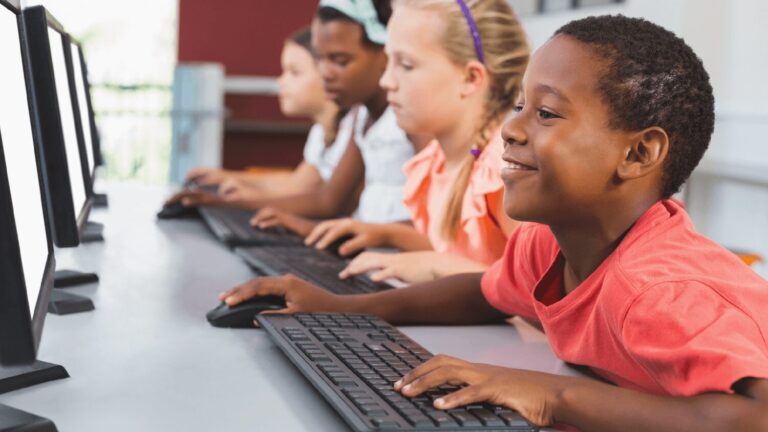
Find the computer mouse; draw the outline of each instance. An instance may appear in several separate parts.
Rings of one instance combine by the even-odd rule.
[[[181,202],[175,202],[177,203],[168,204],[164,205],[161,209],[157,214],[158,219],[176,219],[189,217],[193,217],[198,215],[197,209],[193,207],[187,207],[181,204]]]
[[[262,297],[255,297],[234,306],[230,306],[223,302],[208,312],[206,316],[211,325],[215,327],[236,328],[254,328],[254,316],[259,313],[266,310],[278,310],[286,307],[285,302],[283,297],[275,296],[264,296]]]

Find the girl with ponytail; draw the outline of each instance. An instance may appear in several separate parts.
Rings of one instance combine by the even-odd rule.
[[[482,271],[501,256],[508,236],[516,225],[503,211],[503,184],[500,177],[503,143],[500,134],[501,123],[513,108],[529,56],[529,50],[524,32],[506,0],[396,0],[388,29],[387,53],[389,58],[387,68],[380,82],[387,91],[388,99],[396,114],[398,124],[406,133],[433,136],[434,140],[403,167],[407,177],[403,199],[410,212],[412,224],[368,224],[350,219],[339,219],[321,223],[307,238],[307,243],[323,248],[342,236],[353,236],[340,247],[341,254],[350,254],[367,247],[378,246],[395,247],[405,252],[397,254],[365,253],[357,257],[340,276],[345,277],[378,269],[371,277],[378,280],[393,277],[409,282],[418,282],[461,272]]]

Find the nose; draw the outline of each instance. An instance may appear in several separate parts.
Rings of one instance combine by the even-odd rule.
[[[380,79],[379,84],[381,87],[389,92],[396,90],[396,82],[394,78],[392,70],[393,68],[393,62],[391,58],[390,58],[387,63],[385,70]]]
[[[328,60],[319,59],[317,63],[320,74],[322,78],[325,83],[331,82],[335,80],[337,74],[334,68]]]
[[[527,142],[527,134],[523,126],[524,115],[520,112],[515,112],[506,122],[502,127],[502,131],[501,132],[505,145],[514,145],[512,144],[525,145]]]

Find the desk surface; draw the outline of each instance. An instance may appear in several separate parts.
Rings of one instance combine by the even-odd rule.
[[[93,211],[92,220],[105,223],[105,243],[85,244],[74,250],[57,250],[57,267],[98,272],[101,282],[69,290],[93,298],[96,311],[68,316],[47,315],[38,359],[64,365],[72,377],[1,395],[0,402],[52,419],[61,431],[159,431],[163,430],[218,431],[334,431],[347,430],[345,424],[260,330],[211,328],[204,314],[217,303],[216,294],[253,276],[248,267],[208,232],[199,220],[157,221],[154,216],[167,192],[165,188],[116,183],[109,186],[110,209]],[[578,374],[555,357],[542,334],[526,326],[495,325],[468,327],[403,327],[403,331],[433,352],[453,355],[469,360],[571,375]]]

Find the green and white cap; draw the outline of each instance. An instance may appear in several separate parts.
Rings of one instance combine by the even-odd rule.
[[[387,37],[386,31],[386,27],[379,21],[378,16],[371,0],[320,0],[319,6],[332,8],[342,13],[357,22],[363,27],[368,39],[377,44],[384,45]]]

